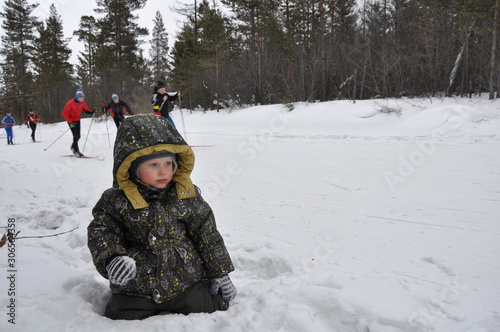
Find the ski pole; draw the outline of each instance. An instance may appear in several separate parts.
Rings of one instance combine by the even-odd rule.
[[[111,147],[109,135],[109,133],[107,121],[107,113],[105,109],[105,107],[103,107],[103,111],[105,114],[105,119],[107,134],[109,147]]]
[[[182,109],[181,97],[180,92],[178,97],[179,99],[179,109],[181,114],[181,118],[183,127],[184,134],[184,138],[187,142],[187,136],[186,132],[184,119]]]
[[[41,143],[42,141],[42,129],[41,131],[42,125],[41,127],[42,123],[40,122],[38,122],[39,131],[40,141]]]
[[[94,120],[94,116],[96,112],[95,110],[94,110],[91,121],[91,124],[89,126],[88,132],[86,137],[84,145],[82,150],[82,154],[85,150],[85,148],[87,141],[90,131],[92,124]]]
[[[30,128],[28,124],[27,127],[29,129],[26,129],[24,137],[22,143],[24,143],[28,132]]]
[[[69,128],[61,134],[57,139],[46,148],[43,150],[46,151],[57,141],[67,132],[72,128]]]

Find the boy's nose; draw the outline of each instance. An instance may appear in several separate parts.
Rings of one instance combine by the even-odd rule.
[[[162,164],[159,168],[159,174],[165,174],[167,171],[167,166],[163,165]]]

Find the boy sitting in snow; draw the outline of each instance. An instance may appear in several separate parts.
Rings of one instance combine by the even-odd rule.
[[[110,281],[112,296],[106,306],[105,315],[112,319],[142,319],[164,312],[185,314],[226,310],[237,292],[228,275],[234,268],[221,236],[217,229],[213,213],[209,205],[203,200],[198,189],[191,182],[190,175],[194,166],[194,152],[166,118],[155,115],[141,115],[125,119],[120,125],[114,147],[113,187],[105,191],[93,210],[93,220],[88,227],[88,245],[95,265],[99,273]]]

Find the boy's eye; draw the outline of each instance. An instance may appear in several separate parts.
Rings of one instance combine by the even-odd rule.
[[[151,162],[150,167],[156,167],[157,165],[157,163],[152,163]]]

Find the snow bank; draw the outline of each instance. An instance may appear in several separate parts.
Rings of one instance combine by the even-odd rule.
[[[69,152],[72,137],[68,132],[48,150],[43,151],[68,128],[66,124],[40,125],[36,136],[42,143],[30,143],[26,127],[14,127],[16,146],[7,146],[4,132],[0,132],[1,174],[0,181],[1,225],[20,232],[14,248],[0,247],[1,286],[0,307],[0,330],[5,331],[165,331],[369,331],[373,332],[444,331],[491,332],[500,330],[500,259],[500,233],[498,229],[500,190],[500,114],[498,102],[478,99],[403,99],[295,104],[292,113],[282,105],[262,106],[228,112],[192,113],[175,111],[173,116],[179,130],[191,145],[212,145],[195,148],[196,162],[193,178],[214,210],[218,223],[236,267],[231,276],[239,292],[229,311],[211,314],[165,315],[134,322],[112,321],[101,316],[109,294],[107,282],[96,272],[86,245],[86,227],[91,219],[91,210],[103,191],[111,185],[112,147],[116,129],[111,121],[93,123],[83,153],[103,158],[85,160],[61,157]],[[91,123],[88,118],[82,121],[82,149]],[[63,235],[39,238],[69,231]]]

